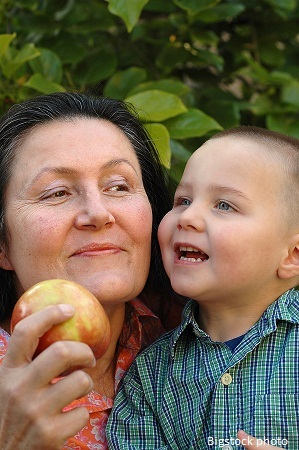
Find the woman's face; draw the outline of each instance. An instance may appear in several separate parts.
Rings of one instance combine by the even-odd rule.
[[[5,200],[6,208],[5,222],[8,229],[8,248],[2,248],[1,268],[15,271],[19,295],[34,284],[44,279],[61,278],[75,281],[85,286],[104,304],[119,304],[139,294],[147,279],[150,261],[152,221],[151,207],[144,188],[139,163],[129,140],[117,126],[105,120],[79,118],[74,120],[48,123],[31,130],[17,150]]]

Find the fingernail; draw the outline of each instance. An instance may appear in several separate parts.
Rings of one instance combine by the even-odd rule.
[[[58,305],[61,310],[64,314],[64,315],[68,316],[72,316],[73,315],[75,311],[75,307],[73,305],[67,304],[60,304]]]

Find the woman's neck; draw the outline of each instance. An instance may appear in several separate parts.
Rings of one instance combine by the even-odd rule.
[[[91,369],[84,369],[92,378],[94,385],[94,390],[100,394],[114,399],[115,391],[115,372],[117,360],[117,346],[118,340],[123,328],[125,315],[125,304],[122,304],[115,310],[109,316],[111,331],[111,341],[107,351],[100,359],[98,359],[95,367]]]

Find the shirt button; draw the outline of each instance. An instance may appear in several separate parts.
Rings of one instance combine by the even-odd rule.
[[[233,447],[231,445],[227,444],[226,444],[220,448],[222,449],[220,450],[233,450]]]
[[[222,384],[227,386],[231,384],[232,380],[232,376],[228,373],[226,373],[222,375],[221,380]],[[230,445],[229,448],[226,450],[230,450]]]

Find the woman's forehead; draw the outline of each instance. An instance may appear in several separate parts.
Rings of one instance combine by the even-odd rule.
[[[114,161],[127,160],[129,165],[130,164],[139,175],[141,171],[140,165],[133,147],[130,141],[118,127],[110,122],[103,120],[85,118],[68,121],[54,121],[34,127],[22,140],[15,151],[14,160],[11,172],[11,177],[15,179],[15,177],[22,178],[27,177],[26,173],[32,173],[45,167],[73,168],[82,172],[91,170],[96,167],[99,168]]]

